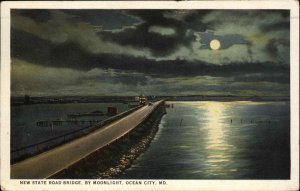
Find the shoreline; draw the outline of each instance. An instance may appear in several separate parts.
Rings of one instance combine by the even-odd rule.
[[[105,179],[116,178],[123,173],[126,169],[130,168],[135,159],[139,157],[143,152],[145,152],[150,145],[158,130],[158,126],[154,127],[153,128],[148,136],[142,138],[138,144],[132,147],[129,151],[129,153],[125,154],[120,158],[119,163],[117,166],[109,168],[108,170],[104,172],[99,174],[99,178],[101,179]]]

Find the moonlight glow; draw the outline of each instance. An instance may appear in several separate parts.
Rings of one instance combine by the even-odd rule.
[[[210,47],[212,50],[216,50],[220,49],[221,45],[219,40],[215,39],[210,42]]]
[[[135,96],[143,94],[148,95],[176,96],[197,95],[217,95],[258,96],[263,95],[290,96],[290,34],[290,16],[290,11],[286,9],[270,10],[266,9],[248,10],[209,10],[195,9],[191,10],[137,9],[44,9],[29,9],[11,9],[11,81],[11,96],[22,98],[26,95],[35,96],[101,96]]]

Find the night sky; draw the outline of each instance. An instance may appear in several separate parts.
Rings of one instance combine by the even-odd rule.
[[[12,96],[21,96],[28,94],[33,96],[64,95],[96,96],[125,95],[133,96],[141,94],[150,95],[201,95],[288,96],[290,88],[289,72],[290,68],[290,34],[289,11],[283,10],[39,10],[11,10],[11,90]],[[216,39],[220,47],[214,47],[209,44]]]

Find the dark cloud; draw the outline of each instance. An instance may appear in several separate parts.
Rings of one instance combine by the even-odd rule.
[[[96,81],[109,83],[116,84],[123,84],[136,86],[139,85],[145,86],[148,82],[148,78],[143,74],[139,73],[126,73],[118,71],[114,71],[114,73],[109,75],[108,74],[104,75],[103,74],[95,75],[90,76],[88,75],[79,79],[79,81],[83,81],[87,82],[92,81]]]
[[[191,35],[186,35],[187,25],[183,22],[175,19],[167,18],[163,15],[168,11],[162,10],[131,10],[126,12],[139,18],[144,21],[144,22],[133,29],[128,29],[119,33],[102,32],[101,35],[105,37],[107,40],[116,42],[123,45],[131,45],[138,48],[148,48],[152,51],[155,56],[165,56],[174,52],[179,46],[184,45],[189,45],[194,41],[195,37]],[[164,35],[157,33],[149,32],[149,29],[155,26],[172,29],[176,32],[172,35]]]
[[[51,19],[51,14],[49,10],[41,9],[40,9],[20,10],[14,9],[13,11],[12,9],[12,14],[19,14],[23,16],[28,17],[38,22],[46,22]]]
[[[124,13],[124,11],[116,10],[62,10],[63,12],[67,14],[72,15],[72,20],[76,22],[77,21],[81,21],[96,26],[103,27],[103,29],[112,30],[116,29],[120,29],[124,26],[130,26],[141,22],[141,20],[137,18]]]
[[[223,23],[234,23],[232,22],[240,23],[245,19],[249,22],[243,24],[256,24],[257,20],[263,20],[267,18],[267,19],[275,15],[279,15],[280,17],[284,19],[288,19],[289,15],[289,10],[263,10],[259,9],[261,10],[222,10],[207,12],[210,13],[215,14],[219,16],[225,16],[221,19],[217,18],[213,21],[208,23],[204,23],[209,27],[207,28],[213,28],[217,25],[219,25]],[[269,19],[269,22],[266,24],[274,23],[272,22],[278,23],[278,19],[272,20]]]
[[[168,27],[174,27],[178,30],[180,30],[180,26],[182,26],[182,23],[179,21],[174,19],[168,18],[167,18],[163,15],[167,12],[169,12],[169,10],[149,10],[143,9],[145,10],[128,10],[127,13],[131,15],[134,15],[140,18],[146,22],[149,26],[154,25],[158,25]]]
[[[249,73],[264,73],[281,72],[288,73],[289,69],[289,65],[282,65],[271,63],[233,63],[225,65],[213,65],[202,61],[172,60],[158,61],[141,57],[135,57],[123,55],[109,54],[91,54],[79,45],[72,42],[57,45],[51,44],[44,40],[38,39],[26,33],[14,30],[12,30],[12,56],[16,58],[28,61],[32,63],[48,66],[66,68],[70,68],[78,70],[83,70],[87,71],[95,68],[108,69],[114,69],[124,71],[129,71],[142,73],[154,76],[170,77],[185,76],[201,76],[205,75],[212,76],[231,76]],[[33,41],[36,43],[29,43]]]
[[[276,22],[272,23],[263,25],[260,27],[263,33],[264,32],[268,32],[280,30],[289,30],[290,26],[290,22],[287,20],[288,21],[284,21]]]
[[[211,10],[204,10],[198,11],[188,10],[187,12],[191,13],[189,14],[185,17],[184,17],[183,21],[187,23],[191,26],[196,27],[201,26],[203,28],[207,28],[207,26],[203,23],[201,21],[205,15],[213,11]],[[195,26],[195,22],[197,23],[201,22],[200,25]]]
[[[90,91],[96,94],[100,91],[108,95],[123,92],[131,95],[139,92],[173,94],[199,94],[199,92],[212,92],[242,94],[272,94],[289,95],[289,12],[280,10],[143,10],[12,10],[11,49],[13,75],[21,75],[12,77],[12,91],[21,94],[34,89],[37,93],[65,92],[65,94]],[[212,39],[218,39],[221,43],[221,49],[217,51],[210,51],[209,44]],[[22,76],[22,69],[29,70]],[[39,72],[44,72],[47,79],[42,76]],[[64,76],[65,73],[74,77]],[[46,91],[45,87],[53,88]],[[60,84],[59,79],[65,79]],[[119,90],[113,90],[115,86]]]
[[[49,61],[51,59],[50,55],[51,49],[52,49],[54,45],[52,45],[49,41],[38,38],[38,37],[26,32],[18,30],[12,28],[11,31],[11,56],[14,58],[18,58],[34,63],[38,63],[42,64]]]
[[[281,48],[284,47],[284,49],[288,49],[289,51],[289,42],[284,39],[271,38],[266,45],[265,49],[267,54],[271,55],[269,56],[275,58],[279,61],[282,62],[287,62],[281,56]],[[286,56],[289,57],[289,56],[290,55]]]
[[[104,33],[100,34],[105,37],[104,40],[114,41],[115,42],[122,45],[129,45],[133,46],[137,48],[148,48],[152,51],[153,55],[159,56],[163,56],[171,53],[174,52],[179,45],[178,42],[177,35],[172,36],[168,36],[166,37],[156,33],[152,33],[148,32],[149,28],[149,26],[143,24],[136,29],[129,29],[121,33],[116,34],[107,32],[108,33]]]
[[[279,40],[272,38],[274,39],[272,39],[267,43],[266,48],[267,52],[272,56],[276,56],[278,53],[277,45],[278,41]]]

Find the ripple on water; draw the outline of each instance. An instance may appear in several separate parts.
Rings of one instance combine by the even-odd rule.
[[[290,123],[289,102],[224,102],[204,101],[202,102],[172,102],[174,108],[168,109],[166,114],[161,121],[157,135],[151,145],[143,155],[133,162],[133,166],[125,171],[121,178],[139,178],[196,179],[289,179],[289,125]]]

